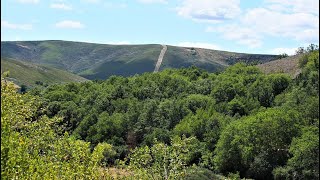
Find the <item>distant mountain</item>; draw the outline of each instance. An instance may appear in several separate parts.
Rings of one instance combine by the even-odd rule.
[[[84,78],[66,71],[50,67],[47,67],[43,65],[34,64],[29,62],[25,62],[7,58],[1,58],[1,72],[9,71],[9,76],[7,79],[12,81],[16,84],[20,86],[25,85],[29,87],[33,87],[37,85],[47,85],[56,83],[71,82],[78,82],[89,81]]]
[[[77,74],[88,79],[105,79],[112,75],[117,75],[128,76],[136,74],[140,74],[146,72],[152,72],[155,68],[159,55],[163,47],[157,44],[143,45],[112,45],[77,42],[51,40],[49,41],[11,41],[1,42],[1,57],[11,58],[33,63],[45,65],[64,70]],[[167,50],[164,55],[160,70],[168,68],[173,68],[188,67],[194,65],[212,72],[222,71],[225,67],[241,61],[249,63],[265,63],[276,59],[280,56],[274,55],[246,54],[197,48],[192,48],[171,46],[167,46]]]

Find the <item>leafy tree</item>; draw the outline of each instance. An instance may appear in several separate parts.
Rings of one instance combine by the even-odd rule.
[[[310,44],[307,48],[303,47],[300,47],[296,50],[296,54],[301,54],[308,53],[316,51],[319,51],[319,46],[314,44]]]
[[[319,127],[306,127],[303,131],[302,135],[293,139],[289,152],[293,155],[288,161],[287,166],[277,168],[273,171],[275,179],[285,179],[283,178],[292,179],[319,179]]]
[[[135,171],[136,178],[161,179],[171,179],[184,178],[186,175],[187,164],[190,164],[199,151],[199,143],[196,138],[193,137],[181,139],[177,137],[172,139],[171,146],[161,143],[156,143],[151,147],[145,146],[138,148],[134,149],[131,155],[129,156],[130,162],[129,168]]]
[[[280,94],[281,93],[288,87],[290,83],[290,79],[288,75],[278,74],[273,74],[263,77],[261,77],[256,81],[252,84],[249,90],[249,95],[259,101],[261,106],[267,107],[271,107],[273,104],[275,96]]]
[[[253,178],[266,177],[272,177],[272,169],[280,165],[284,165],[288,158],[289,152],[289,146],[293,137],[297,136],[299,132],[299,115],[294,111],[290,111],[286,112],[279,108],[268,109],[264,112],[261,112],[230,124],[230,126],[224,129],[222,132],[215,151],[216,156],[214,158],[216,169],[223,173],[240,171],[240,175]]]
[[[284,53],[283,53],[279,55],[279,59],[285,58],[290,56],[287,55],[289,54]]]
[[[304,47],[300,47],[296,50],[295,54],[297,55],[306,53],[306,51]]]
[[[99,144],[97,143],[108,141],[115,145],[120,145],[114,137],[124,137],[125,129],[126,129],[125,122],[126,117],[123,114],[115,113],[110,116],[105,112],[104,112],[99,115],[97,123],[92,126],[88,129],[88,136],[86,140],[90,141],[94,144]],[[125,140],[121,139],[120,142]]]
[[[89,143],[71,138],[67,133],[61,136],[57,135],[51,127],[58,119],[50,119],[45,116],[40,117],[36,119],[31,118],[36,111],[39,104],[35,99],[27,94],[23,95],[17,94],[12,83],[4,82],[2,78],[1,83],[1,178],[6,179],[95,179],[100,179],[102,174],[96,172],[101,167],[99,163],[103,157],[105,152],[112,153],[112,146],[105,144],[100,144],[94,149],[93,153],[90,152]]]
[[[26,92],[27,90],[27,86],[23,84],[22,86],[21,84],[20,91],[22,94]]]
[[[318,51],[319,50],[319,46],[314,44],[310,44],[307,48],[306,50],[307,52],[311,52]]]

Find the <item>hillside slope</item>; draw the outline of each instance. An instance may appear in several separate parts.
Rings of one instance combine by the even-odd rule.
[[[81,82],[86,81],[88,80],[84,78],[74,74],[65,71],[50,67],[48,67],[27,62],[24,62],[12,59],[5,58],[1,58],[1,72],[9,71],[9,75],[8,79],[14,82],[18,85],[25,85],[29,87],[32,87],[41,84],[43,85],[48,84],[68,82]]]
[[[265,73],[267,74],[276,73],[284,73],[288,74],[292,77],[294,78],[295,77],[300,73],[301,73],[301,69],[299,67],[298,62],[299,64],[299,60],[303,55],[304,54],[301,54],[297,55],[291,56],[284,58],[280,59],[265,63],[257,65],[257,67]]]
[[[227,66],[232,65],[239,62],[252,63],[252,64],[265,63],[276,59],[279,57],[276,55],[271,55],[251,54],[239,53],[223,51],[214,50],[198,48],[179,47],[173,46],[168,46],[168,49],[161,66],[160,69],[161,70],[168,68],[173,68],[188,67],[194,65],[203,69],[205,69],[211,72],[215,72],[220,71],[227,67]]]
[[[152,44],[148,45],[110,45],[79,42],[63,41],[55,41],[15,41],[1,42],[1,57],[5,57],[12,58],[34,63],[47,65],[77,74],[89,79],[104,79],[112,75],[117,75],[128,76],[136,74],[140,74],[146,72],[152,72],[155,68],[159,55],[162,49],[161,45]],[[183,47],[169,46],[164,56],[160,69],[188,67],[194,65],[212,72],[220,71],[226,67],[240,61],[251,63],[262,63],[272,61],[279,57],[275,55],[269,55],[247,54],[212,50],[197,48],[189,48]]]

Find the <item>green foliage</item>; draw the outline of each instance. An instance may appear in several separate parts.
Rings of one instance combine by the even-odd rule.
[[[92,126],[88,129],[88,138],[85,140],[92,142],[93,144],[97,144],[104,141],[109,140],[111,144],[118,145],[120,144],[116,141],[120,141],[117,139],[113,139],[113,137],[119,137],[123,136],[126,128],[125,123],[126,118],[123,114],[117,113],[112,114],[112,116],[109,116],[108,113],[104,112],[99,115],[99,116],[96,124]]]
[[[306,64],[302,65],[303,66],[303,70],[299,78],[301,85],[305,87],[312,92],[320,94],[319,93],[319,51],[314,51],[307,55],[307,60]]]
[[[141,178],[141,177],[149,179],[182,179],[187,176],[187,169],[186,165],[192,163],[195,158],[200,151],[199,146],[199,142],[196,138],[192,137],[188,138],[181,138],[176,137],[172,139],[171,146],[169,146],[163,143],[156,143],[151,147],[145,146],[138,148],[134,149],[132,153],[129,157],[130,161],[129,168],[135,172],[135,176]]]
[[[249,91],[251,96],[259,101],[261,106],[268,107],[272,106],[275,96],[282,93],[289,85],[290,81],[291,81],[289,76],[282,74],[271,74],[258,80],[251,86]]]
[[[165,144],[170,144],[170,138],[171,134],[169,130],[159,128],[155,128],[152,133],[145,136],[142,145],[152,146],[153,144],[157,142],[161,142]]]
[[[279,59],[285,58],[290,56],[287,55],[289,54],[284,53],[283,53],[279,55]]]
[[[248,178],[263,179],[281,179],[297,177],[301,179],[318,177],[318,173],[315,169],[319,161],[317,153],[319,134],[315,133],[319,126],[319,69],[319,60],[317,50],[306,54],[306,61],[300,74],[294,80],[283,74],[263,74],[258,68],[240,63],[230,67],[218,74],[213,74],[194,67],[178,69],[168,69],[158,73],[147,73],[130,77],[111,76],[107,80],[51,85],[43,89],[35,89],[25,94],[15,94],[13,86],[10,97],[2,91],[2,123],[14,123],[11,125],[2,125],[4,138],[1,164],[8,168],[3,174],[11,177],[14,168],[18,169],[21,177],[29,177],[29,163],[33,167],[32,171],[45,177],[50,176],[59,178],[100,179],[107,178],[114,173],[125,173],[124,177],[139,179],[220,179],[224,177],[213,173],[222,173],[230,179]],[[11,151],[15,146],[18,151]],[[46,173],[44,169],[51,170]]]
[[[266,111],[258,113],[254,115],[246,117],[239,121],[232,123],[222,131],[220,138],[217,144],[215,151],[216,156],[214,158],[216,169],[221,172],[234,172],[239,171],[243,177],[245,174],[246,176],[255,178],[270,177],[273,168],[278,165],[283,165],[288,158],[289,153],[288,151],[292,138],[298,135],[299,131],[298,127],[300,118],[297,112],[293,111],[286,112],[281,109],[278,108],[274,109],[267,109]]]
[[[237,173],[229,173],[227,177],[232,180],[235,180],[240,179],[240,175],[239,172],[235,172]]]
[[[185,175],[184,179],[187,180],[213,180],[211,179],[218,180],[222,180],[226,178],[220,175],[214,174],[213,171],[211,171],[205,168],[201,168],[197,166],[193,166],[187,169],[186,177]]]
[[[308,53],[316,51],[319,51],[319,46],[314,44],[310,44],[307,48],[303,47],[300,47],[296,50],[296,54],[301,54]]]
[[[201,141],[202,141],[206,142],[209,149],[213,150],[219,138],[220,132],[223,126],[231,121],[228,117],[224,115],[214,111],[210,112],[208,112],[202,109],[200,109],[195,113],[197,114],[190,114],[183,119],[181,121],[173,130],[173,134],[180,136],[180,137],[185,136],[187,137],[194,136]]]
[[[20,91],[22,94],[26,92],[27,90],[27,86],[23,84],[23,85],[20,86]]]
[[[1,58],[1,71],[10,71],[9,77],[2,76],[14,82],[19,86],[24,85],[28,88],[41,87],[43,88],[49,84],[61,83],[74,82],[82,82],[87,81],[87,79],[63,70],[50,67],[43,65],[34,64],[29,62],[18,60],[7,58]]]
[[[302,136],[293,138],[290,148],[290,152],[293,156],[289,159],[286,166],[275,169],[274,172],[275,179],[279,179],[283,178],[292,179],[294,178],[299,179],[319,179],[319,127],[308,127],[303,129]]]
[[[50,119],[44,115],[35,119],[31,119],[33,118],[39,104],[32,96],[27,95],[21,95],[16,93],[12,83],[2,80],[1,85],[1,178],[4,179],[100,179],[101,174],[96,173],[99,167],[101,159],[105,156],[104,154],[112,155],[113,151],[111,145],[107,144],[98,144],[91,154],[89,146],[90,143],[70,138],[67,132],[61,136],[57,135],[51,127],[59,119]]]

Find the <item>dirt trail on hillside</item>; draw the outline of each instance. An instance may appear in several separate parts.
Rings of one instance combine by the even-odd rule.
[[[167,46],[165,45],[163,45],[162,44],[163,48],[160,53],[158,60],[155,67],[154,72],[158,72],[162,62],[164,56],[167,49]]]

